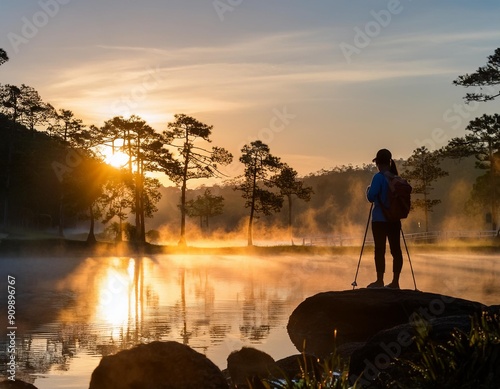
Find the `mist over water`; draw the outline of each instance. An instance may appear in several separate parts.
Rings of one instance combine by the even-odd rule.
[[[360,253],[353,254],[256,256],[236,255],[158,255],[141,257],[2,258],[1,279],[6,281],[8,274],[16,277],[18,372],[17,378],[32,382],[39,388],[87,388],[91,373],[102,357],[142,342],[157,340],[173,340],[186,344],[204,354],[222,369],[226,368],[226,359],[230,352],[245,346],[255,347],[278,359],[298,353],[290,342],[286,329],[289,315],[302,300],[318,292],[351,289]],[[487,305],[500,304],[500,266],[498,256],[462,253],[418,253],[411,256],[418,288],[423,291],[438,293],[478,301]],[[366,247],[357,280],[359,287],[365,287],[375,277],[372,248]],[[415,288],[408,260],[405,255],[401,284],[404,289]],[[1,301],[1,309],[5,313],[6,301]],[[389,272],[392,264],[389,259],[387,265]],[[390,281],[390,271],[385,280]]]

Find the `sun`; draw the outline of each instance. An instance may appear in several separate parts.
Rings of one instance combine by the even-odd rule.
[[[121,168],[125,166],[129,161],[129,159],[128,155],[120,151],[116,151],[112,152],[110,149],[109,151],[104,153],[104,162],[112,166],[117,168]]]

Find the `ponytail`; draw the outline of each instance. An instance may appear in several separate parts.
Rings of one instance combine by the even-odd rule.
[[[389,171],[396,176],[399,175],[398,172],[396,165],[393,159],[390,159],[390,162]]]

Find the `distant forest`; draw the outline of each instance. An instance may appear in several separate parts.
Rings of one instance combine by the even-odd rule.
[[[72,196],[71,181],[63,185],[57,174],[67,173],[69,179],[73,166],[78,164],[78,157],[71,148],[44,132],[29,129],[21,124],[17,124],[0,114],[0,176],[5,181],[7,174],[7,145],[11,142],[14,146],[11,154],[8,193],[3,185],[1,198],[3,207],[0,212],[4,225],[4,231],[17,232],[50,232],[57,235],[60,221],[61,198],[64,198],[65,217],[62,223],[69,237],[78,231],[85,237],[90,223],[87,210],[77,204],[78,200]],[[374,164],[363,166],[343,166],[317,172],[301,178],[305,186],[313,189],[310,201],[295,201],[293,209],[293,235],[297,245],[302,237],[323,234],[358,235],[362,233],[368,217],[369,205],[365,197],[365,190],[376,170]],[[432,209],[429,223],[430,230],[455,229],[489,229],[491,221],[487,208],[471,201],[472,189],[481,172],[474,168],[474,156],[460,160],[448,158],[441,161],[440,166],[450,174],[435,181],[431,197],[442,201]],[[204,196],[208,188],[212,196],[223,198],[221,214],[211,216],[194,215],[187,218],[187,238],[191,240],[211,237],[245,239],[248,210],[245,206],[245,200],[234,188],[233,182],[187,190],[188,201]],[[179,217],[180,187],[161,187],[157,188],[160,195],[155,206],[156,210],[147,221],[147,231],[155,230],[159,233],[150,232],[147,239],[156,242],[175,242],[179,235]],[[286,208],[269,215],[262,215],[256,222],[256,240],[288,240]],[[414,209],[403,225],[407,232],[424,232],[423,209]],[[100,235],[100,239],[115,239],[109,228],[113,223],[113,218],[104,223],[102,215],[97,221],[97,233],[108,229],[108,233]],[[397,162],[401,175],[405,177],[404,160]],[[123,219],[132,225],[135,221],[132,214]],[[8,220],[4,219],[6,198],[8,198]],[[93,176],[92,171],[86,171],[84,175]],[[88,190],[77,185],[76,190]],[[414,194],[415,200],[423,196]]]
[[[248,143],[236,157],[223,148],[210,144],[213,127],[184,114],[176,114],[163,133],[157,132],[138,116],[114,117],[99,127],[86,125],[69,110],[55,108],[43,101],[35,89],[25,85],[0,84],[0,230],[4,235],[80,237],[92,242],[103,240],[185,244],[191,239],[246,239],[251,246],[254,239],[301,243],[302,238],[314,235],[336,235],[355,236],[361,234],[366,224],[370,207],[365,197],[366,188],[376,171],[374,164],[360,166],[341,166],[299,177],[294,169],[272,153],[269,146],[258,140]],[[399,173],[413,185],[412,212],[404,224],[405,232],[423,232],[439,230],[498,230],[498,200],[500,196],[500,114],[485,115],[469,122],[464,137],[452,139],[438,151],[420,147],[404,160],[396,161]],[[500,49],[496,49],[486,66],[469,75],[459,76],[454,83],[461,86],[489,86],[479,93],[466,93],[466,101],[489,101],[499,96],[490,86],[500,84]],[[244,173],[237,177],[227,177],[223,168],[231,163],[235,158],[244,166]],[[222,184],[189,189],[189,182],[215,178]],[[164,188],[156,178],[160,173],[175,185]],[[0,50],[1,64],[9,60],[6,53]],[[110,164],[109,156],[121,158],[121,162]]]
[[[362,236],[367,220],[370,206],[365,197],[366,190],[376,169],[374,165],[360,166],[342,166],[313,173],[301,178],[306,186],[310,186],[314,192],[309,202],[301,201],[294,202],[293,215],[293,235],[295,244],[302,244],[302,239],[322,235]],[[429,216],[429,231],[441,231],[487,230],[491,229],[491,219],[488,208],[472,200],[471,194],[474,183],[481,172],[474,168],[474,157],[469,157],[461,160],[445,159],[439,165],[450,174],[436,181],[432,191],[432,199],[440,199],[441,203],[434,207]],[[203,194],[207,188],[214,194],[224,198],[224,213],[211,218],[208,226],[200,227],[200,219],[196,217],[190,218],[191,239],[213,236],[220,239],[245,239],[248,211],[244,206],[244,201],[231,185],[208,186],[189,191],[189,197],[194,198]],[[178,220],[178,208],[179,188],[160,188],[162,197],[158,204],[158,211],[150,222],[151,227],[162,232],[164,238],[172,242],[176,239]],[[287,220],[289,219],[285,208],[279,212],[259,218],[256,224],[256,239],[274,241],[288,242]],[[425,232],[425,217],[423,209],[412,209],[408,218],[402,222],[405,233]],[[395,162],[404,178],[405,172],[402,168],[405,161],[400,160]],[[422,195],[414,194],[412,200],[422,199]]]

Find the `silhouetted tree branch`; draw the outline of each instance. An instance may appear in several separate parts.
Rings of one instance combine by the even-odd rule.
[[[474,73],[462,75],[452,82],[454,83],[452,84],[467,87],[479,87],[480,92],[467,93],[464,99],[468,102],[474,101],[483,102],[490,101],[500,96],[500,93],[494,87],[500,84],[500,48],[497,48],[493,55],[488,56],[488,60],[486,65],[477,69]],[[485,88],[489,93],[484,92]]]

